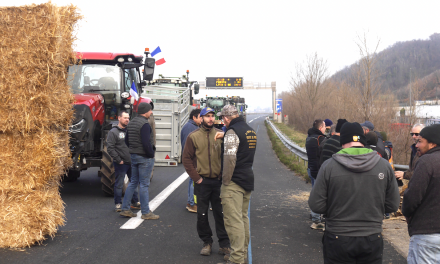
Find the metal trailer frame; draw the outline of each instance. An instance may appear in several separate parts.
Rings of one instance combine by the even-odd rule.
[[[182,151],[180,135],[182,127],[187,123],[191,111],[190,98],[191,91],[189,87],[173,87],[157,85],[150,85],[148,86],[144,86],[142,96],[150,98],[153,102],[154,106],[153,115],[155,120],[156,132],[156,145],[155,166],[177,166],[177,164],[181,162],[181,151]]]

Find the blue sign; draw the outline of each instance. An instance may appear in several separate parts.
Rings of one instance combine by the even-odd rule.
[[[276,99],[276,111],[277,113],[281,113],[282,111],[282,99]]]

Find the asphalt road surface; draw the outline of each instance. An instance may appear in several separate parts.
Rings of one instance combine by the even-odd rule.
[[[66,225],[60,228],[54,239],[49,238],[40,245],[28,248],[23,251],[0,249],[0,263],[145,263],[223,263],[223,256],[217,254],[218,246],[216,237],[214,237],[213,254],[206,256],[199,255],[203,243],[198,237],[196,229],[196,214],[188,212],[185,208],[187,199],[188,178],[184,180],[154,211],[161,219],[144,221],[135,229],[120,229],[130,219],[121,217],[114,210],[114,198],[104,196],[101,190],[100,180],[97,176],[97,169],[90,169],[83,172],[77,182],[65,183],[61,191],[62,197],[66,205]],[[264,124],[264,115],[252,114],[247,117],[248,123],[257,131],[258,143],[254,164],[255,182],[255,190],[252,194],[250,210],[251,236],[251,252],[250,259],[252,263],[323,263],[321,244],[322,232],[310,229],[309,210],[307,204],[307,195],[312,187],[280,163],[273,151]],[[150,205],[152,200],[185,172],[181,164],[176,167],[156,167],[153,180],[150,186]],[[407,263],[385,239],[384,263]],[[210,223],[215,235],[214,221],[210,212]]]

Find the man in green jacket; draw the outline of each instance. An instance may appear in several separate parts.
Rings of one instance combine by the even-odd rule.
[[[221,162],[222,152],[222,139],[215,140],[216,132],[223,132],[213,127],[215,118],[213,109],[207,107],[202,110],[200,114],[202,118],[202,126],[189,134],[186,141],[182,156],[182,162],[186,171],[195,183],[194,190],[194,194],[197,195],[197,233],[204,243],[200,255],[210,256],[213,241],[212,236],[212,231],[209,224],[208,217],[209,203],[211,203],[213,213],[215,221],[216,231],[220,247],[219,254],[229,254],[230,250],[230,244],[228,236],[224,226],[223,213],[220,195],[222,172]]]

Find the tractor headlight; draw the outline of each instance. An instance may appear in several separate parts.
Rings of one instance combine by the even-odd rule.
[[[123,92],[122,94],[121,92],[121,98],[127,98],[131,95],[127,92]]]
[[[74,124],[69,128],[69,132],[72,133],[78,133],[82,131],[83,131],[83,130],[87,125],[87,121],[84,119],[82,119],[82,120]]]

